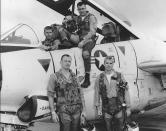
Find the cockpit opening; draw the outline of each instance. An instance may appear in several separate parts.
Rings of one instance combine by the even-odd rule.
[[[21,44],[34,45],[39,44],[39,41],[37,36],[33,29],[29,26],[25,24],[20,24],[18,25],[10,30],[10,31],[7,32],[1,36],[1,43],[8,43],[17,44]]]

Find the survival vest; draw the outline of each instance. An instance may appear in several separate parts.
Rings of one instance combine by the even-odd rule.
[[[78,34],[82,37],[83,37],[88,34],[88,33],[90,30],[90,21],[89,23],[90,16],[94,16],[94,15],[90,13],[86,16],[85,17],[82,21],[82,19],[79,15],[77,18],[78,32]]]
[[[81,98],[80,89],[78,88],[79,86],[77,81],[76,76],[72,71],[71,73],[72,79],[71,81],[73,82],[70,83],[67,81],[66,80],[61,72],[56,72],[57,80],[58,81],[54,84],[56,85],[55,89],[57,97],[57,105],[59,106],[63,105],[70,106],[80,104],[81,106],[82,101],[81,103]]]
[[[102,111],[107,113],[111,115],[115,115],[117,113],[121,110],[122,102],[122,95],[120,91],[119,86],[117,86],[118,90],[117,88],[117,97],[108,98],[107,95],[107,90],[106,86],[104,82],[104,77],[105,77],[103,73],[101,73],[99,79],[99,93],[101,97],[102,103]],[[117,75],[117,78],[112,78],[114,77],[110,78],[113,79],[119,82],[121,81],[121,74],[117,72],[116,71]]]

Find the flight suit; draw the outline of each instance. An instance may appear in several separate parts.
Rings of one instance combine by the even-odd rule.
[[[83,41],[85,43],[82,49],[82,54],[84,62],[85,71],[86,75],[85,73],[85,79],[82,85],[80,86],[87,88],[90,84],[90,80],[89,75],[91,68],[90,60],[91,54],[91,52],[94,47],[96,43],[95,39],[96,37],[97,24],[97,20],[95,16],[92,14],[88,12],[87,11],[87,15],[83,18],[80,16],[77,17],[78,32],[76,33],[78,34],[80,38],[80,42]]]
[[[56,108],[60,118],[61,126],[61,131],[77,131],[80,123],[80,117],[82,110],[82,101],[83,95],[81,91],[80,92],[79,84],[77,80],[76,76],[71,70],[71,74],[69,80],[67,80],[65,76],[62,74],[61,70],[60,70],[53,75],[52,75],[48,85],[47,92],[48,90],[48,96],[53,96],[56,94],[57,99]]]
[[[116,120],[118,124],[117,129],[118,127],[118,131],[122,131],[123,125],[123,120],[121,116],[121,111],[122,107],[123,99],[122,95],[118,86],[118,83],[120,80],[124,82],[125,84],[125,81],[121,73],[114,71],[113,74],[110,79],[111,79],[109,84],[105,72],[101,73],[97,78],[95,82],[95,103],[96,107],[97,107],[101,106],[100,102],[100,98],[102,102],[102,109],[103,115],[105,122],[107,130],[107,131],[111,131],[112,127],[111,125],[112,123],[113,118],[116,118],[120,116],[120,118],[113,120]],[[128,108],[130,103],[129,101],[129,97],[127,93],[126,94],[126,103]]]

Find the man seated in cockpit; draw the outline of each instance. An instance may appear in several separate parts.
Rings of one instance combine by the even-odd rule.
[[[117,38],[118,34],[117,36],[117,31],[114,23],[110,22],[103,24],[102,31],[102,35],[105,37],[101,40],[100,44],[101,42],[101,44],[115,42],[119,40],[117,40],[118,36]]]
[[[39,46],[39,48],[44,50],[47,51],[54,50],[58,49],[60,44],[61,44],[61,42],[58,36],[58,32],[54,32],[56,31],[52,28],[54,27],[48,26],[47,25],[44,29],[45,40],[43,42],[42,40],[42,45]]]

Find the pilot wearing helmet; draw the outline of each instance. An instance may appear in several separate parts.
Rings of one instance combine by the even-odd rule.
[[[102,29],[102,35],[105,37],[101,40],[100,44],[101,42],[101,44],[114,42],[118,41],[117,37],[118,39],[118,34],[115,23],[111,22],[107,22],[109,23],[104,23]]]

